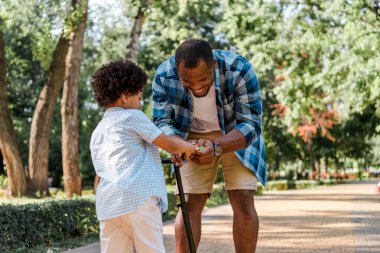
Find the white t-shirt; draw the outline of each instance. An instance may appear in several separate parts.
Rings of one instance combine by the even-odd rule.
[[[192,120],[191,131],[193,132],[204,133],[213,131],[217,131],[221,130],[219,125],[218,118],[216,103],[215,89],[215,85],[213,84],[210,89],[207,95],[203,97],[195,97],[190,91],[192,98],[192,105],[193,103],[192,110],[193,108],[192,115],[193,119]]]

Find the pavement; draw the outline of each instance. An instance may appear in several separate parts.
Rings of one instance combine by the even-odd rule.
[[[307,252],[330,253],[364,253],[375,252],[380,253],[380,194],[376,190],[377,181],[366,181],[339,185],[318,187],[313,189],[267,192],[261,196],[255,196],[255,203],[260,221],[260,229],[256,253],[290,253]],[[202,237],[197,253],[230,253],[235,252],[232,235],[232,210],[229,204],[205,210],[202,217]],[[164,223],[164,240],[167,253],[175,253],[174,226],[174,220]],[[66,253],[100,253],[99,242],[90,245],[65,252]]]

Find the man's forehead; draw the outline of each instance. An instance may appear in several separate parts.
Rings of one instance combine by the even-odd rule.
[[[180,76],[182,77],[197,78],[202,78],[202,76],[206,77],[210,75],[210,72],[214,71],[212,70],[214,69],[207,64],[207,63],[202,60],[202,62],[199,62],[196,67],[192,68],[187,68],[185,63],[181,62],[178,67],[178,71]]]

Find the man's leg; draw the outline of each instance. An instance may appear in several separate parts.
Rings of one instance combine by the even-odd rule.
[[[190,222],[192,230],[194,241],[195,247],[197,248],[199,244],[201,236],[201,214],[204,206],[208,198],[209,194],[207,193],[205,194],[185,194],[185,198],[188,206]],[[186,233],[184,222],[181,211],[179,211],[176,217],[175,226],[176,253],[189,253],[190,251]]]
[[[229,190],[228,193],[229,198],[233,211],[233,236],[235,247],[235,251],[239,253],[254,253],[256,249],[259,227],[259,221],[257,213],[254,205],[253,190]]]
[[[199,165],[192,161],[189,161],[180,168],[183,187],[185,194],[185,199],[188,206],[190,222],[192,229],[195,247],[197,248],[199,244],[201,236],[201,214],[205,204],[212,190],[213,183],[216,177],[219,160],[220,158],[216,157],[209,165]],[[176,253],[189,253],[190,251],[183,219],[181,211],[179,211],[176,218],[175,225]],[[212,140],[222,135],[221,131],[213,131],[215,132],[203,133],[198,133],[190,132],[188,138],[190,140],[196,140],[203,139]],[[178,194],[178,189],[176,189],[176,194]]]
[[[253,194],[257,188],[257,179],[253,173],[253,172],[244,166],[234,153],[227,153],[222,155],[223,170],[226,188],[228,192],[229,199],[234,213],[233,218],[233,235],[235,247],[235,251],[238,253],[253,253],[256,249],[259,227],[259,220],[255,208]]]

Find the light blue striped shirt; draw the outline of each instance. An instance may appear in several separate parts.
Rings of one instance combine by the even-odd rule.
[[[125,109],[117,107],[107,109],[102,119],[92,134],[90,145],[92,160],[96,173],[101,179],[96,191],[96,212],[99,220],[104,220],[113,218],[133,211],[153,196],[159,197],[161,212],[166,212],[168,204],[167,194],[162,166],[158,149],[155,145],[151,144],[162,132],[141,110]]]

